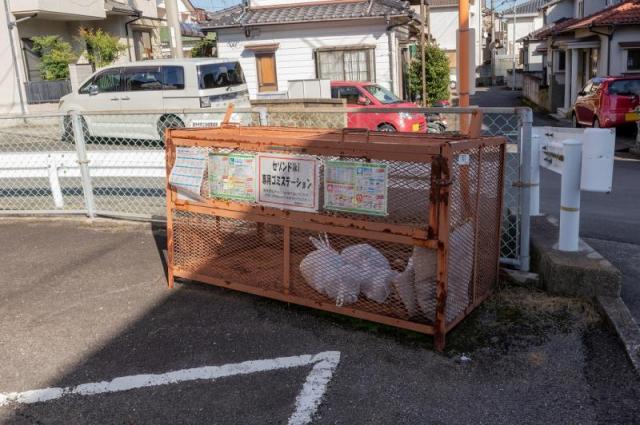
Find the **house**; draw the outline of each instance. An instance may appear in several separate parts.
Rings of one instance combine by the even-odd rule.
[[[52,0],[9,0],[9,20],[16,23],[11,27],[14,43],[13,50],[16,56],[18,77],[23,87],[23,96],[28,103],[50,102],[55,101],[70,90],[67,81],[47,82],[42,81],[40,69],[41,57],[33,49],[33,36],[56,35],[71,44],[77,52],[85,49],[77,37],[79,27],[99,28],[106,32],[119,38],[121,43],[126,46],[126,51],[118,58],[118,62],[149,59],[160,56],[159,22],[155,3],[148,0],[97,0],[84,2]],[[3,56],[8,55],[9,60],[3,60],[0,65],[1,86],[4,93],[11,92],[17,84],[8,34],[3,34],[2,43]],[[3,100],[0,112],[15,111],[14,100]]]
[[[430,35],[437,45],[445,51],[449,59],[450,73],[455,76],[456,70],[457,33],[459,22],[459,18],[458,14],[459,0],[424,0],[428,5],[428,21]],[[475,63],[478,64],[482,63],[483,29],[481,7],[481,0],[470,0],[469,15],[469,27],[475,31]],[[416,16],[420,16],[420,0],[411,0],[411,6]]]
[[[553,6],[561,7],[566,11],[572,11],[572,16],[566,16],[546,26],[543,30],[530,36],[544,44],[546,63],[544,79],[540,83],[539,89],[549,91],[540,99],[530,99],[546,109],[557,110],[560,115],[566,115],[571,112],[571,108],[579,92],[590,79],[596,76],[640,74],[640,0],[615,1],[611,0],[591,0],[587,2],[580,0],[557,0],[549,3]]]
[[[317,0],[250,0],[246,3],[208,14],[209,21],[202,23],[202,31],[207,32],[216,31],[218,56],[239,60],[244,71],[251,98],[285,96],[289,80],[315,79],[375,81],[400,96],[405,85],[403,50],[407,50],[410,43],[414,14],[408,3],[396,0],[339,0],[335,1]]]
[[[195,7],[190,0],[177,0],[178,14],[182,36],[183,56],[189,57],[192,49],[204,36],[197,22],[206,20],[206,13],[204,9]],[[168,58],[171,57],[171,52],[170,31],[165,21],[160,28],[160,38],[162,53],[162,57]],[[157,10],[157,15],[159,19],[166,21],[166,11],[165,0],[156,0]]]

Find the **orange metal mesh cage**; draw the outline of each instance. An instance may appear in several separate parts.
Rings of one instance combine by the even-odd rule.
[[[468,138],[452,136],[377,133],[348,130],[231,127],[213,129],[171,129],[166,139],[167,173],[172,169],[176,156],[176,147],[195,147],[210,153],[278,153],[311,155],[323,160],[342,160],[385,163],[388,171],[388,211],[383,217],[326,210],[321,205],[318,212],[283,210],[249,202],[210,198],[206,176],[199,201],[181,200],[172,186],[167,186],[167,214],[169,286],[173,286],[174,277],[194,280],[434,335],[437,349],[444,349],[445,334],[474,309],[488,294],[497,277],[502,200],[505,139],[501,137]],[[310,238],[328,242],[335,253],[353,253],[364,246],[387,265],[384,272],[368,270],[364,281],[356,290],[342,281],[353,278],[354,270],[342,269],[335,275],[335,257],[318,255],[310,272],[310,254],[317,250]],[[334,282],[323,289],[312,284],[313,272]]]

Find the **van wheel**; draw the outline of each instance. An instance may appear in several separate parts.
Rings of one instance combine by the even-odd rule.
[[[181,128],[185,127],[184,122],[180,118],[175,115],[165,115],[160,118],[158,122],[157,127],[158,133],[161,141],[165,141],[164,140],[165,129],[177,128]]]
[[[382,123],[384,124],[380,124],[377,128],[378,131],[383,132],[396,132],[396,131],[395,127],[390,124],[386,123]]]
[[[592,127],[595,128],[600,128],[600,123],[598,118],[597,117],[595,118],[594,119]]]
[[[75,143],[75,137],[73,127],[72,120],[70,116],[65,116],[62,123],[63,127],[61,140],[66,143]],[[80,122],[82,127],[82,131],[84,138],[85,143],[90,142],[89,138],[91,137],[89,133],[87,124],[84,117],[80,116]]]
[[[572,120],[571,118],[572,123],[572,127],[575,128],[579,128],[581,127],[577,119],[575,112],[573,113],[572,114]]]

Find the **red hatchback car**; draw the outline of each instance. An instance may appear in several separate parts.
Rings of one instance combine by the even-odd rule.
[[[579,93],[573,108],[572,121],[574,127],[584,126],[609,128],[629,123],[625,119],[625,114],[636,108],[640,103],[640,77],[610,77],[592,78]]]
[[[427,133],[427,123],[424,113],[394,112],[393,109],[417,107],[417,105],[400,99],[387,89],[376,84],[368,82],[344,81],[331,81],[331,88],[332,98],[344,98],[348,107],[369,108],[380,108],[389,109],[388,113],[373,112],[369,113],[347,113],[348,128],[365,128],[373,131],[400,132],[414,132]]]

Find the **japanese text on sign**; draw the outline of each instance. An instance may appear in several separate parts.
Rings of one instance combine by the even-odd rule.
[[[255,179],[256,163],[256,158],[254,155],[240,154],[227,154],[211,153],[209,157],[208,179],[210,196],[219,198],[237,200],[243,200],[253,202],[256,200],[256,183]]]
[[[179,199],[197,200],[200,196],[200,191],[204,175],[204,171],[206,166],[206,153],[203,149],[183,147],[176,147],[176,157],[175,162],[169,177],[169,183],[176,189]]]
[[[305,211],[317,211],[319,194],[319,167],[318,160],[313,157],[304,156],[269,154],[258,154],[259,165],[258,188],[258,202],[262,204],[282,208]]]
[[[387,215],[387,179],[388,173],[386,164],[380,164],[345,161],[326,161],[325,166],[324,209],[352,212],[373,215]]]

